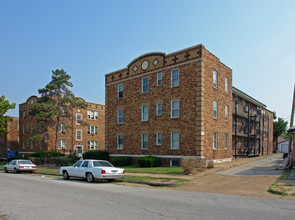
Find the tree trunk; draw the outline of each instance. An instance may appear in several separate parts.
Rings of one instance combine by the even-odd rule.
[[[56,130],[56,137],[55,146],[55,150],[56,152],[58,148],[59,136],[59,132],[60,122],[59,117],[57,117]]]

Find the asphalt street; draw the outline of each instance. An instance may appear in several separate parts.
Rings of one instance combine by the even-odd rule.
[[[165,219],[203,219],[210,220],[237,219],[241,220],[246,219],[287,219],[294,220],[295,212],[295,202],[288,200],[236,196],[171,190],[164,188],[153,188],[119,185],[108,183],[97,182],[90,184],[82,180],[72,180],[66,181],[59,178],[44,177],[36,175],[26,174],[0,173],[0,218],[29,220],[40,219],[44,220],[51,219]]]

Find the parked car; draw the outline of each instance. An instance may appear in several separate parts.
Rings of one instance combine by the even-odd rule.
[[[36,165],[31,162],[30,160],[25,160],[19,159],[17,160],[12,160],[7,164],[4,167],[5,174],[6,173],[10,172],[8,171],[13,171],[14,173],[27,172],[31,172],[31,173],[35,171],[36,169]]]
[[[88,182],[92,182],[96,179],[106,179],[110,182],[114,180],[116,178],[124,178],[125,176],[125,170],[121,168],[117,168],[113,166],[110,162],[103,160],[79,160],[72,166],[68,166],[60,167],[60,173],[64,176],[62,177],[66,180],[70,179],[70,177],[74,177],[85,178]]]

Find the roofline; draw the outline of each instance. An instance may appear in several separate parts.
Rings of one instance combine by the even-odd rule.
[[[266,105],[262,103],[250,96],[244,92],[240,90],[233,86],[232,85],[233,92],[240,93],[240,95],[246,99],[247,100],[251,102],[256,104],[257,105],[266,109]]]

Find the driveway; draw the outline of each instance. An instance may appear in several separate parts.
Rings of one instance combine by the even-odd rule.
[[[278,177],[284,173],[284,170],[282,170],[283,163],[283,159],[281,154],[274,154],[276,155],[259,160],[254,161],[247,164],[246,164],[228,169],[217,172],[215,173],[218,174],[226,175],[243,176],[276,176]]]

